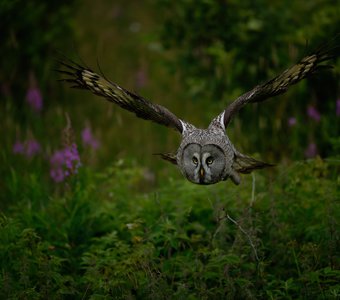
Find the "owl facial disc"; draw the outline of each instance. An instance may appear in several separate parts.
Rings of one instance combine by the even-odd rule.
[[[198,184],[212,184],[220,181],[225,169],[225,155],[223,151],[217,146],[212,144],[208,144],[200,145],[196,143],[192,143],[187,145],[183,150],[183,154],[180,162],[183,167],[183,173],[189,181]]]

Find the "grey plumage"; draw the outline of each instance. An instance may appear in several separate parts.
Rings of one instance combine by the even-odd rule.
[[[125,89],[97,74],[90,69],[70,61],[61,63],[66,69],[59,71],[68,77],[62,80],[73,83],[73,87],[90,90],[94,94],[101,96],[127,110],[135,113],[137,117],[156,122],[179,131],[182,135],[182,140],[176,154],[160,154],[162,158],[177,165],[183,174],[189,181],[199,184],[213,184],[230,178],[236,184],[240,183],[240,173],[246,174],[256,169],[266,168],[273,165],[256,160],[237,151],[227,136],[225,131],[234,115],[244,106],[249,103],[260,102],[283,93],[292,85],[300,81],[324,66],[321,63],[339,55],[339,47],[326,46],[305,57],[296,64],[268,82],[258,85],[250,91],[242,95],[229,105],[222,113],[212,120],[207,129],[200,129],[180,119],[163,106],[151,102]]]

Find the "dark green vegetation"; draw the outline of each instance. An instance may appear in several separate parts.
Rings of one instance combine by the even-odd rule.
[[[223,109],[228,101],[281,71],[307,52],[305,44],[309,39],[311,49],[339,32],[339,6],[330,1],[315,0],[291,6],[289,1],[216,1],[183,1],[146,1],[142,7],[139,1],[102,1],[98,4],[88,1],[68,3],[59,1],[2,1],[0,6],[2,67],[0,71],[1,96],[0,237],[0,299],[338,299],[340,294],[339,224],[340,216],[340,139],[339,60],[334,61],[335,69],[298,85],[285,94],[265,103],[246,107],[234,121],[228,133],[241,151],[269,162],[277,163],[277,167],[245,176],[240,186],[225,182],[211,186],[196,186],[186,181],[173,166],[157,159],[151,153],[173,151],[178,146],[178,137],[175,132],[135,118],[116,107],[80,91],[72,91],[57,83],[58,75],[50,71],[55,67],[56,49],[76,59],[77,53],[91,66],[96,66],[97,57],[105,74],[122,85],[168,107],[179,116],[203,127]]]
[[[25,183],[14,170],[7,183],[12,189],[8,196],[22,199],[1,217],[0,242],[0,254],[2,264],[1,281],[1,299],[59,299],[63,297],[73,299],[109,299],[114,298],[131,299],[220,299],[279,298],[332,299],[339,295],[340,285],[338,230],[337,225],[340,215],[337,200],[340,196],[337,186],[339,167],[331,161],[325,162],[318,159],[308,162],[295,164],[288,168],[283,168],[268,178],[259,175],[247,177],[241,188],[229,184],[201,187],[182,180],[164,182],[164,186],[147,193],[136,192],[135,187],[144,184],[143,170],[121,163],[107,169],[102,173],[82,172],[65,186],[62,195],[49,195],[33,175]],[[18,190],[22,186],[30,186],[29,190]]]

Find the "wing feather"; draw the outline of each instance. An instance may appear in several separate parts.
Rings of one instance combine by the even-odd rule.
[[[321,64],[322,63],[330,60],[340,55],[340,44],[339,46],[340,35],[334,38],[332,42],[319,48],[319,49],[301,59],[298,63],[294,65],[276,77],[263,84],[261,84],[239,97],[226,108],[224,112],[224,124],[226,128],[234,115],[244,106],[249,103],[261,102],[269,98],[286,92],[289,87],[297,83],[315,72],[325,68],[330,68],[333,66]]]
[[[240,173],[247,174],[251,173],[254,170],[261,169],[274,166],[275,165],[271,164],[257,160],[253,158],[237,152],[235,155],[235,157],[233,165],[233,169]]]
[[[112,102],[129,111],[135,113],[137,117],[155,122],[175,129],[182,133],[183,129],[181,120],[166,108],[158,104],[154,104],[140,96],[125,89],[101,76],[89,69],[69,60],[70,61],[60,61],[60,64],[65,68],[61,70],[56,70],[66,77],[60,80],[71,83],[73,88],[85,89],[90,91],[96,95],[106,98],[108,101]]]

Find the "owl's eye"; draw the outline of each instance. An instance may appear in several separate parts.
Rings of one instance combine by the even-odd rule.
[[[213,157],[209,156],[211,157],[209,157],[206,159],[206,163],[207,165],[211,165],[212,164],[214,160]]]
[[[192,158],[192,162],[196,165],[198,165],[198,160],[195,156]]]

